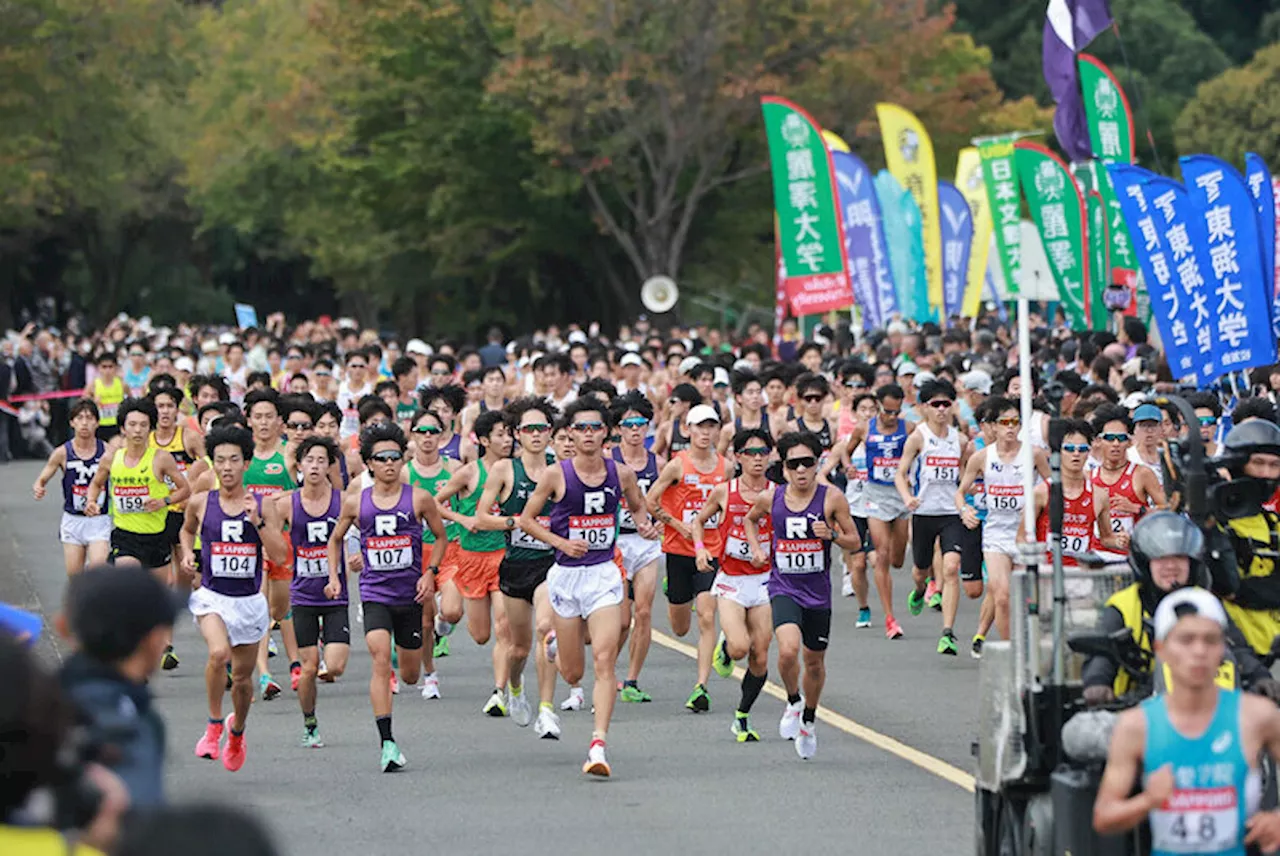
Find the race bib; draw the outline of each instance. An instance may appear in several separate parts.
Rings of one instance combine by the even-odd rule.
[[[73,485],[72,490],[71,503],[73,511],[78,512],[82,512],[87,505],[88,485]]]
[[[825,570],[825,551],[820,540],[783,540],[778,542],[775,563],[781,573],[810,573]]]
[[[549,545],[531,535],[517,526],[511,532],[511,547],[539,551],[548,551],[552,549]],[[541,516],[536,519],[541,526],[549,528],[551,519],[547,516]]]
[[[377,571],[395,571],[407,569],[412,566],[412,539],[409,534],[371,537],[365,542],[366,566]]]
[[[252,485],[246,484],[245,486],[251,495],[256,497],[260,497],[264,498],[276,495],[284,490],[280,485]]]
[[[297,577],[310,579],[325,578],[329,576],[327,551],[328,552],[327,544],[298,546],[295,552],[295,573]]]
[[[925,480],[939,482],[957,483],[959,479],[959,458],[934,455],[926,455],[924,462],[924,470]]]
[[[588,550],[595,551],[608,549],[613,546],[615,534],[615,518],[611,515],[574,515],[569,517],[569,539],[584,541],[588,544]]]
[[[149,490],[148,486],[112,485],[112,498],[116,512],[125,514],[134,513],[143,513],[145,503],[149,497]]]
[[[1135,524],[1135,518],[1131,515],[1124,515],[1112,512],[1110,518],[1111,530],[1113,534],[1130,534]]]
[[[1161,808],[1150,813],[1153,849],[1176,854],[1206,854],[1232,851],[1240,842],[1238,796],[1234,786],[1219,787],[1180,789],[1174,791]]]
[[[682,522],[686,527],[691,527],[694,523],[700,510],[686,507],[682,513]],[[722,513],[718,510],[705,521],[703,525],[703,530],[709,530],[718,528],[720,524],[720,514]]]
[[[724,557],[737,559],[749,563],[752,559],[752,551],[750,542],[745,537],[731,536],[725,541]],[[768,557],[769,551],[768,544],[762,539],[763,553]]]
[[[119,404],[117,403],[112,403],[110,404],[104,404],[99,407],[100,419],[103,421],[116,418],[118,412]]]
[[[887,458],[877,457],[872,459],[872,464],[870,468],[872,475],[872,480],[883,483],[889,482],[893,482],[900,462],[900,458]]]
[[[991,485],[986,491],[987,507],[993,511],[1015,511],[1021,509],[1023,502],[1023,485]]]
[[[210,546],[210,571],[213,577],[236,579],[254,578],[257,570],[258,554],[259,547],[255,544],[224,542],[213,542]]]
[[[350,436],[358,433],[360,429],[358,410],[352,409],[343,410],[343,418],[340,430],[342,436]]]
[[[1088,552],[1091,540],[1089,535],[1069,534],[1062,535],[1062,551],[1064,555],[1076,557],[1080,556]]]

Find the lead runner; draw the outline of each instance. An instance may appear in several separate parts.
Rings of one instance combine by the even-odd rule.
[[[574,456],[544,471],[518,520],[519,529],[556,549],[555,563],[547,574],[547,588],[554,614],[558,666],[565,681],[574,686],[584,674],[583,620],[592,642],[594,673],[594,728],[583,773],[604,777],[612,774],[604,752],[616,696],[615,669],[621,628],[622,576],[614,559],[620,494],[634,511],[637,532],[649,539],[657,535],[648,513],[633,470],[601,455],[612,417],[607,405],[593,395],[573,401],[563,414],[574,438]],[[548,502],[553,502],[549,528],[537,519]]]

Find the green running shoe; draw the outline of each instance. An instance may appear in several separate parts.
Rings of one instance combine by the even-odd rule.
[[[162,659],[161,666],[163,670],[168,671],[176,669],[180,662],[175,653],[172,645],[167,647]]]
[[[941,611],[942,607],[942,596],[940,592],[936,592],[928,598],[928,606],[935,611]]]
[[[388,740],[382,742],[381,753],[381,769],[383,773],[393,772],[403,769],[406,764],[406,760],[396,744],[393,740]]]
[[[723,678],[728,678],[732,675],[733,669],[733,662],[727,655],[725,648],[726,636],[721,631],[716,643],[713,654],[713,667],[716,673]]]
[[[957,644],[954,636],[945,634],[940,637],[937,648],[937,653],[945,655],[956,656],[958,653]]]
[[[922,593],[913,590],[908,597],[908,605],[910,613],[914,616],[918,616],[922,611],[925,604],[925,600]]]
[[[730,730],[736,737],[737,742],[741,743],[750,742],[760,742],[760,734],[749,726],[749,719],[747,715],[739,714],[735,716]]]
[[[686,703],[686,708],[694,712],[708,712],[711,706],[709,695],[704,685],[698,684],[694,688]]]
[[[500,690],[495,690],[482,709],[483,714],[493,717],[505,717],[509,713],[504,695]]]
[[[652,702],[651,695],[637,687],[625,683],[620,694],[620,699],[622,702],[639,703],[645,703]]]
[[[449,656],[450,651],[449,638],[446,636],[438,636],[433,648],[433,657],[440,658]]]
[[[304,729],[304,733],[300,744],[305,748],[313,749],[324,748],[325,744],[319,735],[318,730]]]

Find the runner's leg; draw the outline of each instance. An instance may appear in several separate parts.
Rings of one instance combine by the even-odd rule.
[[[74,576],[82,572],[85,567],[88,548],[82,545],[63,542],[64,563],[67,576]]]
[[[593,691],[594,719],[593,740],[605,740],[617,694],[615,672],[620,625],[618,604],[599,608],[587,617],[586,624],[591,634],[594,677]]]
[[[657,588],[658,572],[658,563],[655,561],[639,569],[636,573],[632,583],[634,602],[632,617],[633,625],[629,640],[629,657],[627,683],[636,684],[650,648],[652,636],[652,611]]]
[[[993,603],[993,612],[995,625],[1003,640],[1010,640],[1010,579],[1012,571],[1012,558],[1004,553],[987,551],[984,556],[988,572],[988,597]]]
[[[197,626],[208,647],[208,657],[205,668],[205,675],[209,720],[220,723],[223,719],[222,701],[226,690],[226,677],[228,665],[231,661],[232,651],[227,630],[222,618],[215,613],[209,613],[198,617]]]

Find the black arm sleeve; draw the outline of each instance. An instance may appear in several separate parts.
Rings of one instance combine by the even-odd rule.
[[[1094,655],[1085,660],[1082,670],[1083,687],[1098,686],[1112,687],[1120,667],[1107,657]],[[1110,634],[1126,626],[1120,611],[1111,605],[1104,609],[1095,632],[1102,634]]]

